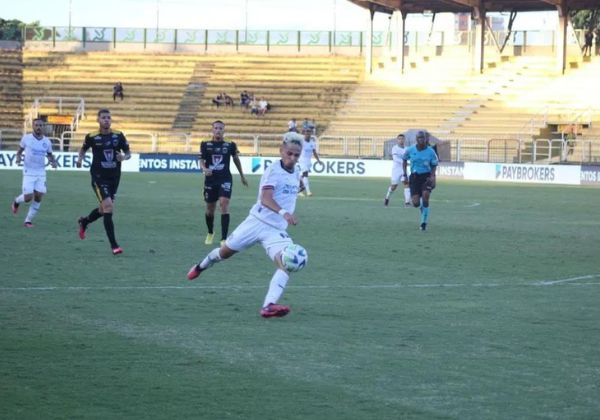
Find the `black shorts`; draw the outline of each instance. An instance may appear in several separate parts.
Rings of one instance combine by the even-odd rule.
[[[431,192],[435,188],[433,184],[429,178],[431,175],[431,173],[424,173],[422,174],[412,173],[409,178],[409,184],[411,196],[417,195],[421,196],[424,191],[428,191]]]
[[[213,203],[218,201],[220,197],[229,198],[230,200],[232,192],[232,180],[224,180],[216,182],[205,183],[204,188],[204,198],[205,202],[209,203]]]
[[[117,192],[120,180],[120,177],[112,178],[104,178],[97,176],[92,175],[91,185],[99,201],[102,202],[104,199],[109,198],[114,199]]]

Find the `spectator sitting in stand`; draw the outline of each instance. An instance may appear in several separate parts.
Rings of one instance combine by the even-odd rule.
[[[258,115],[264,116],[270,109],[270,106],[267,100],[263,98],[261,98],[258,104]]]
[[[230,96],[223,92],[222,94],[224,99],[224,104],[225,106],[229,106],[233,107],[234,106],[234,102],[231,96]]]
[[[288,123],[288,131],[291,132],[297,132],[297,123],[295,118],[292,118]]]
[[[224,99],[223,93],[218,93],[216,97],[212,99],[212,103],[217,106],[217,109],[220,105],[224,105],[225,97]]]
[[[252,98],[249,104],[251,114],[256,114],[258,117],[259,111],[259,104],[255,97],[253,95]]]
[[[124,91],[123,86],[121,82],[117,82],[113,87],[113,101],[116,101],[117,96],[118,97],[123,101],[124,97]]]
[[[246,91],[248,90],[245,90],[241,92],[240,97],[240,106],[247,108],[249,107],[251,100],[251,95]]]

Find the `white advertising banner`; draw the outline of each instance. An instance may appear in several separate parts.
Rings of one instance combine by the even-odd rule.
[[[336,176],[381,177],[391,177],[391,160],[371,160],[349,159],[321,159],[321,163],[317,163],[315,159],[312,165],[311,176]],[[271,163],[276,162],[281,158],[277,157],[240,157],[243,169],[245,174],[262,174]],[[233,171],[235,171],[235,166],[231,165]]]
[[[581,167],[577,165],[538,165],[516,164],[478,163],[472,163],[466,162],[464,165],[464,180],[479,180],[505,182],[522,183],[561,184],[565,184],[580,185],[580,177]]]
[[[58,164],[57,170],[68,171],[89,171],[92,160],[92,156],[91,153],[86,154],[83,161],[82,168],[77,168],[76,164],[78,157],[78,153],[70,152],[53,152]],[[5,169],[17,169],[21,170],[23,166],[16,166],[16,152],[12,151],[2,151],[0,154],[0,170]],[[139,172],[139,154],[132,154],[130,159],[122,163],[122,172]],[[48,164],[47,170],[53,170]]]

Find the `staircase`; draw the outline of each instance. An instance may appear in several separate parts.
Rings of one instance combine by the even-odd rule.
[[[179,105],[178,111],[172,126],[173,130],[181,132],[190,132],[193,127],[200,109],[206,88],[206,81],[212,68],[212,63],[197,62],[195,67]]]

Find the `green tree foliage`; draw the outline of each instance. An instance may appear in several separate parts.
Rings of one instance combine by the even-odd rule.
[[[22,41],[22,28],[27,25],[29,27],[40,27],[39,21],[28,24],[16,19],[7,20],[0,18],[0,40]]]
[[[587,10],[571,11],[571,19],[574,29],[586,29],[590,28],[593,29],[600,26],[600,9],[593,10]]]

